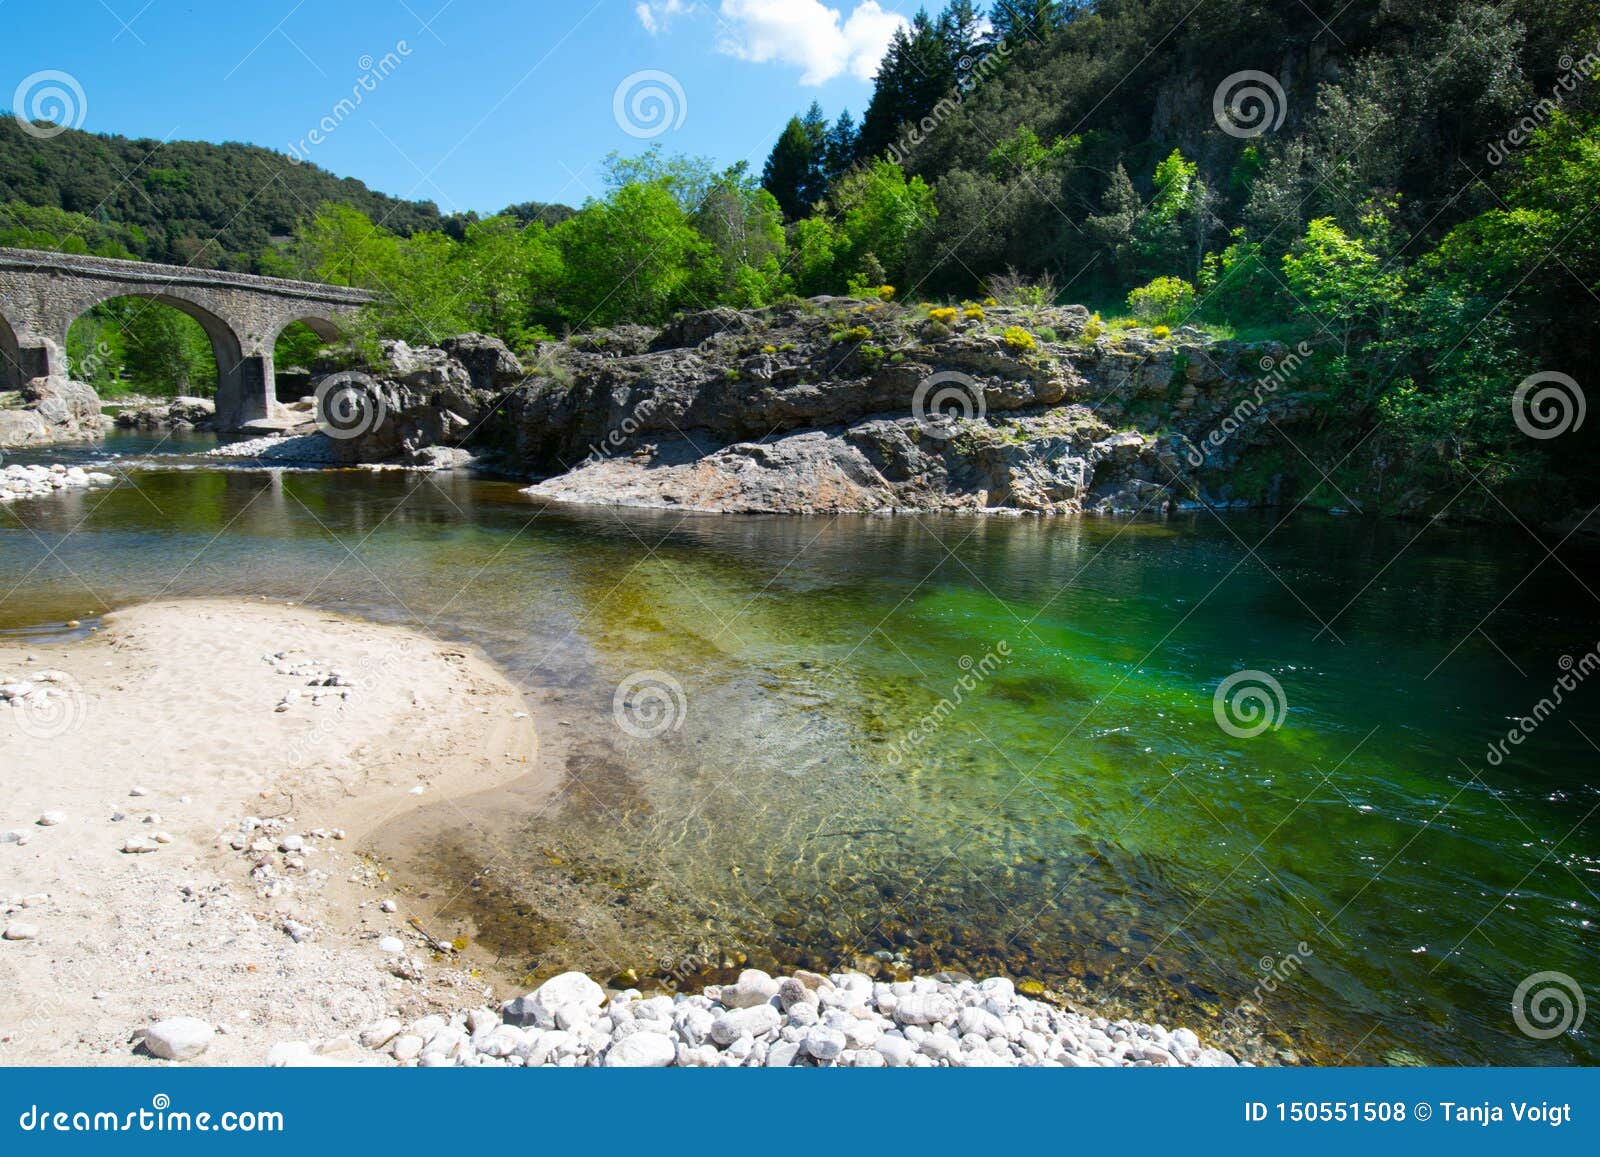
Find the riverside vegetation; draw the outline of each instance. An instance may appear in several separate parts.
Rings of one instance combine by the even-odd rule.
[[[1560,517],[1595,493],[1593,423],[1552,441],[1527,437],[1510,418],[1513,391],[1533,373],[1561,372],[1583,384],[1599,311],[1600,249],[1583,220],[1600,198],[1595,10],[1577,0],[1327,5],[1330,9],[1227,0],[1190,23],[1175,0],[1038,3],[996,5],[987,34],[970,3],[918,18],[893,42],[861,125],[814,110],[787,126],[762,174],[657,152],[609,161],[607,192],[574,211],[524,204],[484,220],[390,202],[301,166],[296,181],[315,213],[274,202],[201,246],[180,243],[227,206],[216,173],[269,172],[286,161],[257,149],[192,147],[144,183],[169,240],[160,242],[131,197],[94,220],[74,214],[92,205],[103,161],[72,169],[64,158],[107,156],[133,143],[72,133],[42,144],[5,129],[0,242],[188,259],[365,286],[386,294],[361,334],[370,357],[382,338],[428,346],[465,330],[495,334],[524,356],[549,346],[551,336],[625,324],[662,325],[677,312],[724,305],[751,311],[820,294],[895,292],[896,300],[985,298],[1036,310],[1073,297],[1100,309],[1094,328],[1203,326],[1211,334],[1309,343],[1297,380],[1311,400],[1325,502],[1337,491],[1366,509],[1429,509],[1470,486],[1455,513]],[[80,354],[102,342],[125,352],[100,363],[192,392],[207,355],[183,322],[110,303],[74,338]],[[1272,43],[1279,74],[1263,126],[1237,124],[1240,108],[1211,100],[1231,74],[1262,66],[1258,45]],[[1261,446],[1253,470],[1262,474],[1304,466],[1300,447]],[[280,366],[314,358],[316,341],[297,331],[278,354]],[[129,326],[169,327],[128,343]]]

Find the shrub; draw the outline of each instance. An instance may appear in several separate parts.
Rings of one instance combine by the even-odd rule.
[[[1152,336],[1158,340],[1164,340],[1170,338],[1171,334],[1171,329],[1165,325],[1156,325],[1152,330]]]
[[[1011,305],[1034,307],[1053,305],[1057,296],[1057,289],[1053,277],[1047,273],[1041,274],[1036,280],[1019,273],[1015,268],[1008,268],[1007,273],[991,276],[988,286],[991,300],[996,299]]]
[[[1054,343],[1059,341],[1059,336],[1056,330],[1051,327],[1042,327],[1037,332],[1036,336],[1039,341],[1047,343]]]
[[[1092,347],[1104,333],[1105,327],[1101,316],[1098,312],[1093,314],[1085,326],[1080,337],[1080,343],[1086,347]]]
[[[972,305],[963,310],[961,316],[966,320],[973,321],[981,324],[986,320],[986,316],[982,308]]]
[[[1004,330],[1003,339],[1008,349],[1015,353],[1027,353],[1034,352],[1037,348],[1037,343],[1033,335],[1021,327],[1013,326]]]
[[[1147,285],[1133,290],[1127,297],[1128,304],[1139,319],[1149,324],[1168,324],[1180,321],[1193,310],[1196,298],[1195,288],[1189,283],[1176,277],[1158,277]]]
[[[762,347],[761,353],[767,355],[773,355],[778,353],[778,348],[770,344]]]
[[[833,335],[833,342],[838,343],[858,343],[866,341],[872,337],[872,330],[864,325],[858,325],[839,331]]]
[[[957,309],[953,307],[935,307],[928,310],[928,320],[951,329],[956,323],[959,314]]]

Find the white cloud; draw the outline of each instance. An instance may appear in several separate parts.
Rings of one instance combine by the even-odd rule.
[[[663,30],[677,17],[700,10],[701,5],[690,0],[646,0],[635,5],[636,17],[647,32],[654,35]]]
[[[721,16],[725,26],[717,42],[722,52],[755,63],[781,63],[802,69],[801,83],[818,86],[846,72],[863,81],[872,79],[895,31],[908,23],[901,15],[885,11],[876,0],[860,0],[849,16],[816,0],[721,0]]]

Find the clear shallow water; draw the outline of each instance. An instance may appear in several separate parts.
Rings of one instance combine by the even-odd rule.
[[[1236,1023],[1304,1059],[1332,1062],[1596,1063],[1593,1029],[1543,1042],[1520,1033],[1510,1013],[1513,990],[1530,973],[1560,970],[1595,990],[1600,881],[1600,681],[1583,687],[1498,768],[1485,762],[1486,745],[1551,690],[1564,655],[1577,659],[1600,642],[1595,549],[1570,543],[1553,559],[1524,531],[1444,528],[1277,514],[1163,522],[728,518],[537,508],[504,483],[395,474],[262,472],[206,469],[139,469],[128,486],[17,505],[0,515],[0,629],[37,628],[154,596],[263,595],[313,602],[478,643],[528,686],[551,689],[570,780],[555,806],[536,813],[515,788],[417,814],[378,842],[431,892],[438,932],[464,930],[497,951],[507,972],[568,967],[697,981],[735,959],[828,967],[876,953],[893,969],[1003,971],[1130,1012],[1203,1027],[1252,1002]],[[1218,682],[1242,668],[1270,672],[1288,700],[1282,727],[1251,739],[1225,734],[1212,712]],[[662,671],[682,685],[686,710],[676,731],[639,739],[615,725],[612,692],[638,671]],[[143,455],[157,439],[113,441],[114,450]]]

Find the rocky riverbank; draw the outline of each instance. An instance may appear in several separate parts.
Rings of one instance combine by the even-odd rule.
[[[543,344],[526,367],[498,340],[471,333],[425,349],[387,341],[377,365],[312,378],[317,392],[343,380],[343,412],[273,443],[227,447],[218,453],[325,464],[455,465],[470,451],[487,455],[500,470],[539,478],[526,492],[539,500],[730,513],[963,512],[1008,514],[1159,513],[1184,504],[1247,505],[1280,501],[1284,479],[1238,469],[1247,452],[1307,415],[1310,400],[1285,377],[1262,386],[1264,374],[1305,357],[1278,343],[1218,342],[1195,330],[1107,329],[1082,307],[936,309],[823,297],[757,311],[718,309],[681,316],[663,328],[627,326]]]
[[[94,389],[86,384],[61,378],[40,377],[25,383],[20,391],[0,392],[0,449],[97,440],[112,423],[101,413],[101,402]]]
[[[875,983],[862,973],[802,973],[776,978],[758,970],[745,970],[734,984],[709,988],[704,993],[650,996],[633,989],[609,994],[585,974],[573,972],[554,977],[531,992],[501,1005],[421,1018],[407,1024],[392,1016],[362,1027],[352,1038],[276,1044],[267,1053],[267,1065],[357,1063],[366,1060],[409,1066],[510,1067],[1235,1067],[1238,1062],[1220,1050],[1206,1048],[1190,1030],[1085,1016],[1018,995],[1010,979],[923,978],[891,984]]]

